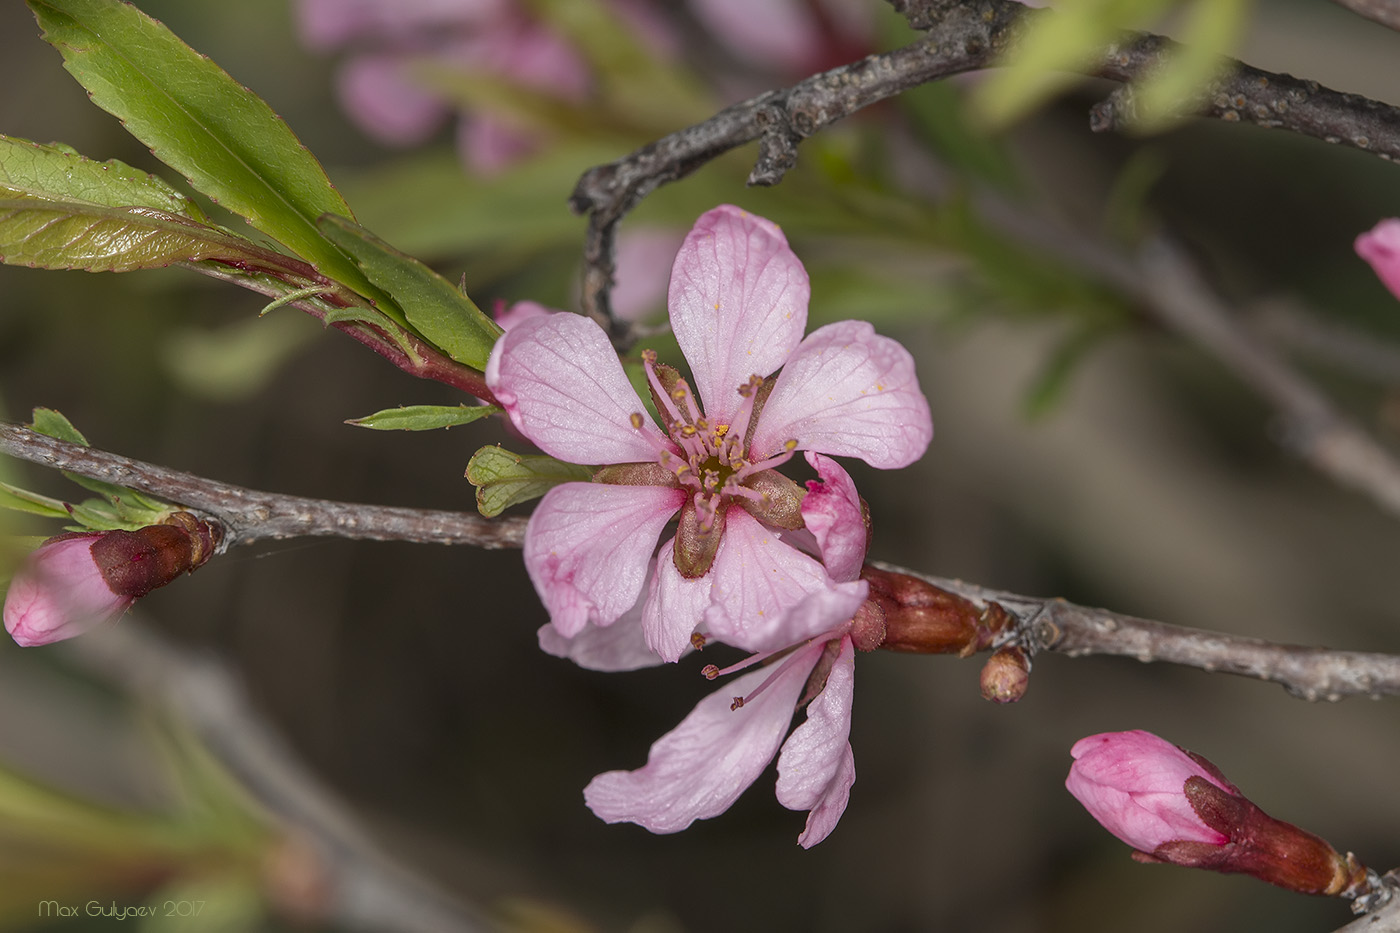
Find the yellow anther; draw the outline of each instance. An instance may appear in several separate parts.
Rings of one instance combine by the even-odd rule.
[[[715,426],[714,431],[715,437],[722,438],[727,435],[730,426],[726,424],[720,424]]]
[[[657,354],[655,350],[651,349],[645,349],[641,351],[641,356],[644,362],[655,365],[657,359]]]
[[[644,422],[643,415],[640,413],[635,412],[630,414],[629,419],[633,428],[639,430],[643,427]]]
[[[795,439],[790,439],[784,442],[784,449],[789,452],[794,451],[798,445],[798,441]]]

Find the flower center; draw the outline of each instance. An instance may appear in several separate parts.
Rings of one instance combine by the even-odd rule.
[[[726,499],[741,498],[762,503],[765,493],[745,485],[754,475],[781,465],[792,457],[797,445],[795,440],[787,441],[781,454],[760,460],[751,460],[744,448],[759,391],[763,384],[761,376],[753,375],[737,389],[742,401],[731,424],[711,423],[700,409],[687,381],[668,370],[669,379],[657,370],[655,351],[645,350],[642,355],[645,371],[667,433],[678,450],[674,451],[658,445],[657,461],[675,476],[677,483],[692,490],[703,529],[713,525],[715,515]],[[639,427],[640,415],[634,415],[633,424]]]

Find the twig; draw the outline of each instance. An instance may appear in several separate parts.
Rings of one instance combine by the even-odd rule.
[[[279,818],[281,829],[295,828],[310,845],[327,886],[326,918],[347,929],[428,933],[448,930],[469,932],[496,929],[480,912],[453,899],[384,854],[343,805],[328,792],[254,710],[242,686],[227,667],[210,656],[179,649],[129,620],[96,638],[77,639],[65,646],[66,655],[134,694],[170,711],[188,725],[264,807]]]
[[[1400,30],[1400,0],[1332,0],[1336,3],[1364,17],[1393,29]]]
[[[1098,654],[1131,657],[1140,661],[1174,663],[1207,671],[1237,674],[1279,684],[1291,694],[1310,700],[1337,700],[1349,696],[1400,695],[1400,656],[1280,644],[1172,625],[1105,610],[1080,606],[1058,598],[1042,599],[997,590],[877,562],[871,563],[884,571],[909,575],[965,598],[982,607],[995,602],[1014,617],[1022,635],[1022,645],[1033,651],[1051,651],[1073,657]]]
[[[1250,311],[1249,320],[1251,328],[1272,342],[1320,361],[1336,365],[1348,374],[1370,379],[1388,385],[1400,384],[1400,346],[1379,339],[1373,334],[1351,329],[1323,319],[1289,302],[1269,301]]]
[[[222,549],[259,540],[308,536],[468,545],[490,549],[515,548],[523,545],[525,518],[492,520],[467,513],[344,503],[255,491],[48,437],[23,427],[0,422],[0,451],[18,458],[127,487],[207,514],[226,526]]]
[[[804,139],[844,116],[915,86],[949,76],[998,64],[1022,23],[1054,12],[1029,9],[1012,0],[889,0],[926,37],[907,46],[812,76],[784,90],[774,90],[726,108],[707,120],[661,138],[614,162],[585,171],[569,200],[573,210],[589,216],[584,252],[583,310],[607,329],[619,348],[629,347],[633,337],[628,325],[612,317],[610,302],[617,225],[651,190],[684,177],[733,148],[761,138],[760,149],[749,184],[775,185],[796,162],[796,146]],[[1226,60],[1227,72],[1204,98],[1198,114],[1231,122],[1253,122],[1373,152],[1384,159],[1400,158],[1400,109],[1359,95],[1338,93],[1316,83]],[[1085,73],[1127,83],[1160,67],[1175,47],[1171,41],[1151,34],[1131,34],[1105,48],[1101,59]],[[1096,109],[1092,127],[1101,130],[1116,128],[1122,118],[1112,100]]]

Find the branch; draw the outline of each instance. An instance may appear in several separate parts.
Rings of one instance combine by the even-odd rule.
[[[630,346],[633,336],[628,324],[614,319],[609,300],[615,269],[615,229],[624,216],[657,187],[683,178],[728,151],[753,140],[762,140],[749,185],[775,185],[796,162],[798,144],[824,127],[871,104],[930,81],[999,64],[1022,24],[1054,11],[1031,10],[1012,0],[889,0],[913,27],[929,35],[904,47],[809,77],[785,90],[774,90],[721,110],[714,117],[661,138],[612,163],[594,167],[583,174],[569,200],[573,210],[589,215],[584,251],[583,310],[601,324],[621,349]],[[1337,92],[1316,83],[1226,60],[1228,72],[1204,97],[1198,115],[1234,122],[1252,122],[1372,152],[1385,159],[1400,159],[1400,109],[1365,97]],[[1086,68],[1086,74],[1128,83],[1159,68],[1177,46],[1169,40],[1152,34],[1131,34],[1105,48],[1099,63]],[[1095,109],[1091,127],[1104,131],[1118,126],[1122,115],[1112,98]]]
[[[1210,672],[1230,673],[1280,684],[1291,694],[1312,701],[1323,699],[1334,701],[1349,696],[1400,695],[1400,656],[1280,644],[1171,625],[1101,609],[1080,606],[1058,598],[1042,599],[991,589],[957,580],[933,576],[876,561],[871,564],[890,573],[908,575],[973,602],[980,610],[995,602],[1013,618],[1022,645],[1032,652],[1051,651],[1069,656],[1108,655],[1132,657],[1145,663],[1161,662],[1178,664]]]
[[[23,427],[0,422],[0,453],[130,488],[207,514],[226,526],[222,549],[259,540],[311,536],[466,545],[492,549],[522,547],[526,519],[517,517],[492,521],[469,513],[354,504],[255,491],[48,437]]]

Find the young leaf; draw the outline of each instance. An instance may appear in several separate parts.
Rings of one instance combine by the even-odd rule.
[[[50,269],[80,269],[93,272],[120,272],[212,259],[276,268],[283,265],[281,257],[250,242],[183,216],[143,207],[102,207],[75,201],[63,201],[27,196],[4,197],[0,188],[0,263]]]
[[[0,134],[0,197],[24,196],[59,201],[72,201],[101,207],[124,208],[142,207],[181,216],[200,223],[207,223],[208,219],[195,203],[158,177],[133,168],[115,159],[100,163],[86,158],[66,146],[41,144]]]
[[[87,526],[103,530],[140,527],[159,521],[173,509],[169,504],[143,495],[135,490],[122,486],[64,471],[64,477],[83,487],[104,497],[108,501],[88,500],[78,506],[72,506],[72,515]],[[32,412],[31,428],[41,434],[85,447],[91,445],[80,431],[58,410],[36,407]],[[85,516],[95,516],[91,523]]]
[[[67,518],[69,513],[62,502],[0,481],[0,508],[29,513],[50,518]]]
[[[320,218],[320,226],[326,235],[354,258],[373,284],[389,294],[401,308],[410,325],[458,362],[483,370],[495,341],[502,332],[459,288],[417,260],[393,248],[357,224],[343,217],[328,215]]]
[[[398,430],[419,431],[450,427],[470,423],[487,415],[498,413],[503,410],[495,406],[451,406],[415,405],[383,410],[361,418],[346,420],[347,424],[379,430]]]
[[[63,55],[66,69],[86,88],[95,104],[113,114],[161,160],[183,174],[193,186],[318,267],[324,274],[358,290],[367,286],[357,268],[316,230],[315,219],[327,212],[349,216],[351,211],[329,181],[322,167],[267,104],[213,63],[190,48],[164,26],[122,0],[27,0],[47,39]]]
[[[494,517],[509,507],[543,495],[554,486],[566,482],[589,482],[593,471],[585,466],[566,463],[545,455],[518,455],[497,446],[487,446],[477,451],[468,464],[466,478],[478,487],[476,495],[479,512],[486,517]]]
[[[86,438],[62,413],[52,409],[37,407],[32,410],[32,420],[30,427],[38,433],[60,440],[85,446],[91,446]]]

